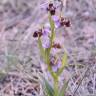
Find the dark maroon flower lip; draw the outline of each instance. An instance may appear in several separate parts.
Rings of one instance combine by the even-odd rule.
[[[55,43],[51,46],[54,48],[62,49],[60,48],[62,48],[60,44],[59,43]]]
[[[48,7],[45,9],[50,12],[51,15],[55,15],[56,11],[56,7],[52,4],[54,3],[49,3]]]
[[[71,23],[69,19],[67,18],[61,17],[60,20],[60,24],[61,26],[70,27],[71,25]]]
[[[41,37],[43,35],[42,30],[43,29],[39,29],[39,30],[34,32],[33,35],[34,38],[39,37]]]
[[[35,38],[38,37],[38,32],[36,30],[33,34],[34,39]]]
[[[53,3],[49,3],[49,6],[50,8],[53,7]]]
[[[56,11],[54,10],[50,10],[51,15],[55,15]]]

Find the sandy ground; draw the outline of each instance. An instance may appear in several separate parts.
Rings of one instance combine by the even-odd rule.
[[[1,1],[0,2],[0,67],[1,71],[3,71],[8,74],[1,75],[0,86],[0,96],[42,96],[42,88],[40,88],[40,86],[38,78],[38,74],[41,73],[43,74],[41,69],[40,66],[40,62],[39,51],[37,47],[37,43],[32,36],[34,31],[40,26],[45,23],[46,20],[47,22],[47,16],[46,12],[41,9],[45,4],[48,1],[40,0],[3,0]],[[66,29],[61,29],[62,32],[63,30],[63,35],[64,45],[69,58],[68,59],[68,64],[69,64],[68,68],[66,68],[61,77],[65,77],[60,80],[61,84],[65,78],[71,78],[71,79],[68,86],[68,91],[66,96],[96,96],[96,0],[66,0],[66,6],[63,8],[62,13],[65,16],[70,18],[72,25],[70,28]],[[79,87],[79,83],[82,81],[81,85]],[[75,94],[74,95],[75,90],[76,92]],[[77,92],[76,90],[78,88]],[[67,37],[66,35],[67,32]]]

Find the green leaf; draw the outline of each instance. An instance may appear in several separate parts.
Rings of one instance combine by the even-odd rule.
[[[68,83],[69,81],[65,82],[64,83],[64,84],[59,93],[59,96],[65,96],[65,93],[68,86]]]
[[[44,90],[45,92],[44,93],[48,96],[54,96],[54,89],[52,87],[44,77],[42,77],[44,82]]]
[[[45,58],[45,52],[43,46],[42,48],[42,43],[40,37],[38,37],[38,43],[40,51],[42,57]]]

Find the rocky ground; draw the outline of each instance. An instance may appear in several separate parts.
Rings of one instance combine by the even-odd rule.
[[[38,77],[39,73],[44,74],[44,76],[46,72],[42,72],[42,68],[40,66],[40,60],[39,51],[37,47],[37,43],[32,36],[34,31],[40,26],[45,23],[46,20],[47,22],[47,16],[46,12],[42,10],[42,6],[45,6],[48,1],[42,0],[1,0],[0,3],[0,68],[1,72],[0,89],[0,96],[42,96],[42,89],[40,85]],[[65,96],[96,96],[96,25],[96,1],[94,0],[66,0],[66,7],[65,5],[62,11],[62,14],[67,17],[70,18],[72,26],[70,28],[66,29],[60,29],[64,32],[63,33],[64,46],[68,55],[68,62],[69,66],[65,70],[62,75],[60,80],[61,84],[65,78],[71,78],[69,82],[67,95]],[[55,0],[56,4],[60,3]]]

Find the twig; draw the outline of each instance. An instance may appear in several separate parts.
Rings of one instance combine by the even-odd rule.
[[[73,96],[75,96],[76,93],[82,82],[83,81],[86,74],[89,70],[90,66],[88,66],[80,82],[73,94]]]

